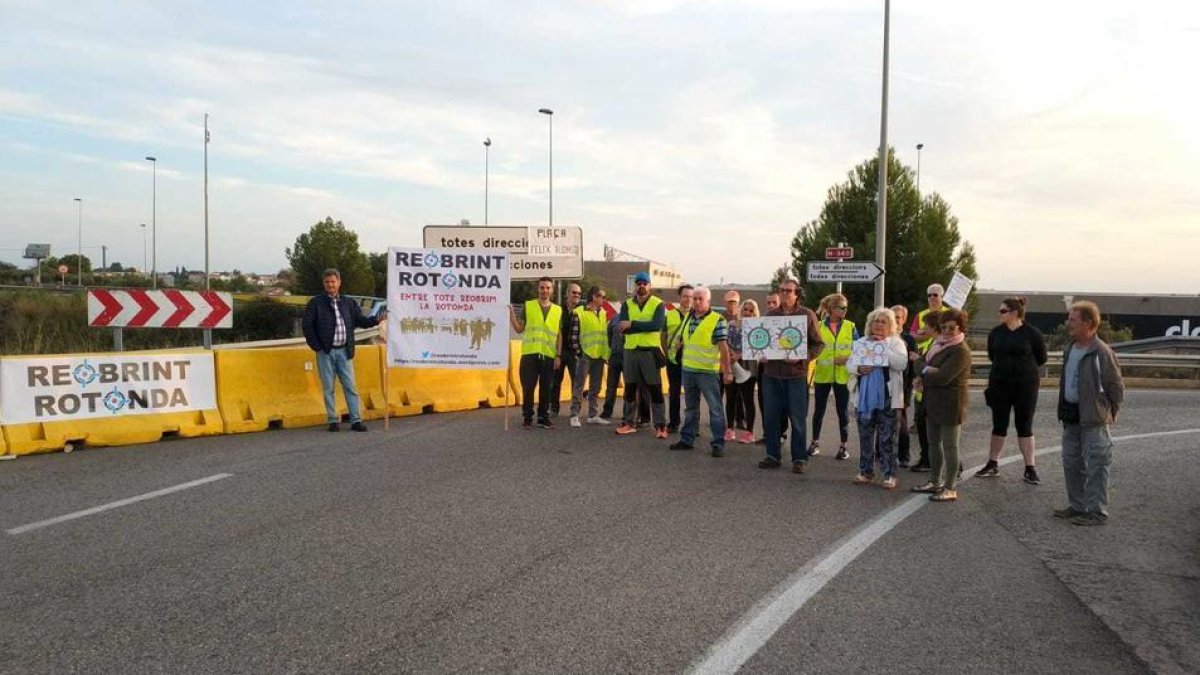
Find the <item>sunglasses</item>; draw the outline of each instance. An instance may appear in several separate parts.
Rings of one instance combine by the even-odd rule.
[[[935,293],[932,293],[928,294],[928,297],[940,297],[940,294]]]
[[[838,305],[840,306],[835,306],[835,309],[844,311],[848,309],[848,306],[844,305]]]
[[[997,311],[1001,314],[1006,314],[1010,312],[1011,311],[1007,308],[1001,308]]]
[[[637,286],[648,286],[650,282],[639,281],[634,284]]]
[[[779,289],[779,293],[795,294],[797,290],[789,288]]]

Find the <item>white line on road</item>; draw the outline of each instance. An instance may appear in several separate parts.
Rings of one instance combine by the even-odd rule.
[[[100,505],[95,507],[16,527],[7,530],[7,534],[16,535],[88,516],[188,489],[227,478],[233,474],[221,473],[186,483],[173,486],[136,496]]]
[[[755,605],[716,642],[687,671],[693,675],[736,673],[797,612],[844,568],[864,552],[875,542],[929,502],[927,495],[919,494],[904,500],[832,547],[830,551],[811,560]],[[1146,433],[1113,438],[1114,442],[1135,440],[1200,432],[1200,428]],[[1061,451],[1061,445],[1038,450],[1037,456]],[[1004,465],[1021,460],[1018,453],[1001,460],[999,464]],[[964,481],[983,466],[978,466],[964,471]]]

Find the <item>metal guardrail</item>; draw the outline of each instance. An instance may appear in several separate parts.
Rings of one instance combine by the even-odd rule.
[[[1148,367],[1194,369],[1200,369],[1200,355],[1184,354],[1154,354],[1126,353],[1117,355],[1118,362],[1125,367]],[[986,351],[972,351],[973,367],[991,367]],[[1047,366],[1062,367],[1062,351],[1057,351],[1049,353]]]

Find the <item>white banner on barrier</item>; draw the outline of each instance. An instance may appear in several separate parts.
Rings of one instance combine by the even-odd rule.
[[[93,354],[61,357],[7,358],[0,360],[0,418],[7,424],[35,423],[216,409],[214,360],[211,353],[191,354],[121,355]]]
[[[485,249],[413,249],[392,247],[388,253],[388,312],[387,325],[388,363],[393,367],[407,367],[499,369],[508,367],[509,351],[508,301],[510,294],[510,266],[507,252]]]

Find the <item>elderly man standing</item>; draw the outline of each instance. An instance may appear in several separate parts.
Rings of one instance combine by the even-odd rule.
[[[937,330],[930,330],[924,322],[925,316],[931,313],[936,315],[944,308],[943,299],[945,291],[941,284],[933,283],[927,287],[927,296],[928,308],[918,311],[909,328],[909,332],[913,335],[917,342],[918,349],[922,352],[927,350],[938,336]]]
[[[316,354],[319,377],[321,381],[329,431],[336,432],[340,430],[339,419],[335,405],[335,379],[340,380],[347,405],[352,430],[360,432],[369,431],[362,420],[352,361],[355,349],[354,329],[373,327],[386,318],[386,310],[376,317],[364,316],[357,302],[340,294],[341,278],[338,270],[331,268],[323,271],[323,283],[325,294],[312,297],[307,304],[302,320],[302,329],[308,345]]]
[[[1058,407],[1058,419],[1063,423],[1062,458],[1069,504],[1067,508],[1054,511],[1055,516],[1083,526],[1106,524],[1108,516],[1109,467],[1111,462],[1112,441],[1109,427],[1115,420],[1123,400],[1124,386],[1119,364],[1111,348],[1097,336],[1101,320],[1098,305],[1089,301],[1079,301],[1071,306],[1066,326],[1071,341],[1064,350]]]
[[[685,394],[685,416],[679,441],[669,447],[673,450],[692,450],[698,433],[701,395],[708,406],[712,439],[712,457],[722,457],[724,453],[726,421],[721,402],[720,390],[722,381],[727,385],[733,382],[729,352],[726,340],[727,321],[711,309],[711,291],[705,287],[697,287],[694,292],[694,309],[687,319],[676,341],[682,348],[683,387]]]
[[[816,358],[824,346],[818,327],[817,316],[801,304],[801,288],[795,279],[784,279],[779,288],[781,303],[779,308],[768,312],[767,316],[797,316],[806,318],[807,359],[774,359],[766,361],[760,385],[763,391],[764,417],[763,421],[767,455],[758,465],[761,469],[775,469],[781,466],[781,418],[787,417],[791,422],[790,450],[794,473],[804,473],[808,457],[806,433],[806,422],[808,414],[808,359]]]
[[[668,439],[660,370],[667,360],[661,349],[661,332],[665,325],[665,309],[662,301],[651,293],[651,281],[648,272],[638,272],[635,276],[635,295],[621,305],[619,326],[625,337],[623,360],[623,372],[625,383],[625,398],[623,410],[623,423],[615,430],[617,434],[626,435],[636,432],[636,399],[639,386],[643,394],[650,396],[652,416],[656,438]]]

